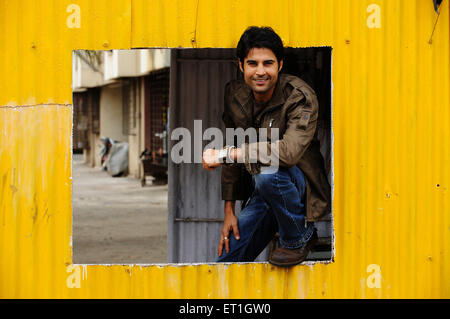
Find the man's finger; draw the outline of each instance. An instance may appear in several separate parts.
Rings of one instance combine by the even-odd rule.
[[[219,243],[219,247],[218,250],[219,256],[221,256],[223,252],[223,247],[225,244],[225,249],[227,245],[227,240],[225,240],[226,236],[222,234],[221,235]],[[228,253],[227,249],[226,252]]]
[[[229,253],[229,240],[227,237],[225,240],[224,238],[225,246],[226,253]]]
[[[223,241],[222,236],[219,242],[218,251],[218,256],[220,257],[222,255],[223,247]]]
[[[239,225],[235,224],[231,227],[233,227],[233,233],[236,239],[237,240],[241,239],[240,238],[238,227],[238,226]]]

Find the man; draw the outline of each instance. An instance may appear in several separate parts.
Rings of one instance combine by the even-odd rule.
[[[297,77],[280,73],[283,66],[283,44],[279,36],[269,27],[249,27],[242,35],[237,46],[237,54],[244,81],[232,81],[226,85],[224,112],[222,118],[227,128],[268,128],[268,142],[242,143],[241,147],[230,145],[221,150],[210,149],[205,151],[202,158],[204,169],[211,170],[222,165],[222,198],[225,202],[225,216],[218,248],[218,262],[240,262],[253,261],[278,232],[281,246],[269,256],[269,262],[278,266],[290,266],[302,263],[318,238],[314,223],[330,211],[330,186],[327,180],[322,157],[319,150],[319,143],[315,135],[318,115],[318,102],[315,92],[302,80]],[[276,172],[264,172],[263,168],[268,165],[260,154],[261,149],[276,157],[279,167]],[[246,200],[246,205],[237,218],[235,213],[235,200]],[[272,129],[278,129],[279,139],[272,139]],[[225,158],[235,163],[243,163],[230,165],[223,163]]]

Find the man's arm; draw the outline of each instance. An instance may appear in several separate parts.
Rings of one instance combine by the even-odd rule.
[[[287,128],[281,140],[270,142],[258,142],[249,144],[244,143],[241,148],[235,148],[230,151],[230,155],[235,162],[244,163],[247,170],[251,173],[255,173],[255,163],[258,171],[260,166],[265,166],[276,158],[280,167],[291,167],[297,164],[313,139],[316,130],[318,114],[318,102],[313,92],[310,99],[305,98],[293,105],[287,115]],[[205,159],[210,164],[204,167],[212,169],[221,165],[218,158],[219,154],[219,150],[207,150]],[[223,166],[229,168],[233,168],[228,166]]]

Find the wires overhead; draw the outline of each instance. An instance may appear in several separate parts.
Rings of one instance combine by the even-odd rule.
[[[434,4],[435,10],[437,13],[438,14],[433,28],[432,33],[431,35],[428,43],[431,44],[432,44],[432,40],[436,27],[437,23],[439,19],[440,13],[438,10],[439,7],[442,2],[442,0],[433,0]]]
[[[441,6],[441,4],[443,0],[433,0],[434,6],[434,8],[437,14],[438,13],[439,15],[439,9],[438,11],[440,4]]]

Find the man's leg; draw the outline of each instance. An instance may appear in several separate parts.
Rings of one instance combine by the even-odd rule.
[[[254,261],[257,256],[261,253],[274,236],[277,230],[277,222],[272,212],[267,204],[258,193],[254,192],[249,203],[241,212],[238,216],[238,225],[240,237],[240,240],[236,240],[233,233],[231,231],[229,238],[230,251],[227,254],[224,248],[221,256],[215,262],[249,262]]]
[[[255,188],[258,193],[271,208],[277,220],[281,246],[285,248],[292,249],[299,248],[305,245],[313,235],[314,229],[313,223],[306,223],[305,217],[304,198],[306,187],[305,179],[302,171],[296,166],[289,169],[280,167],[277,172],[270,174],[265,174],[261,173],[254,176],[255,180]]]

